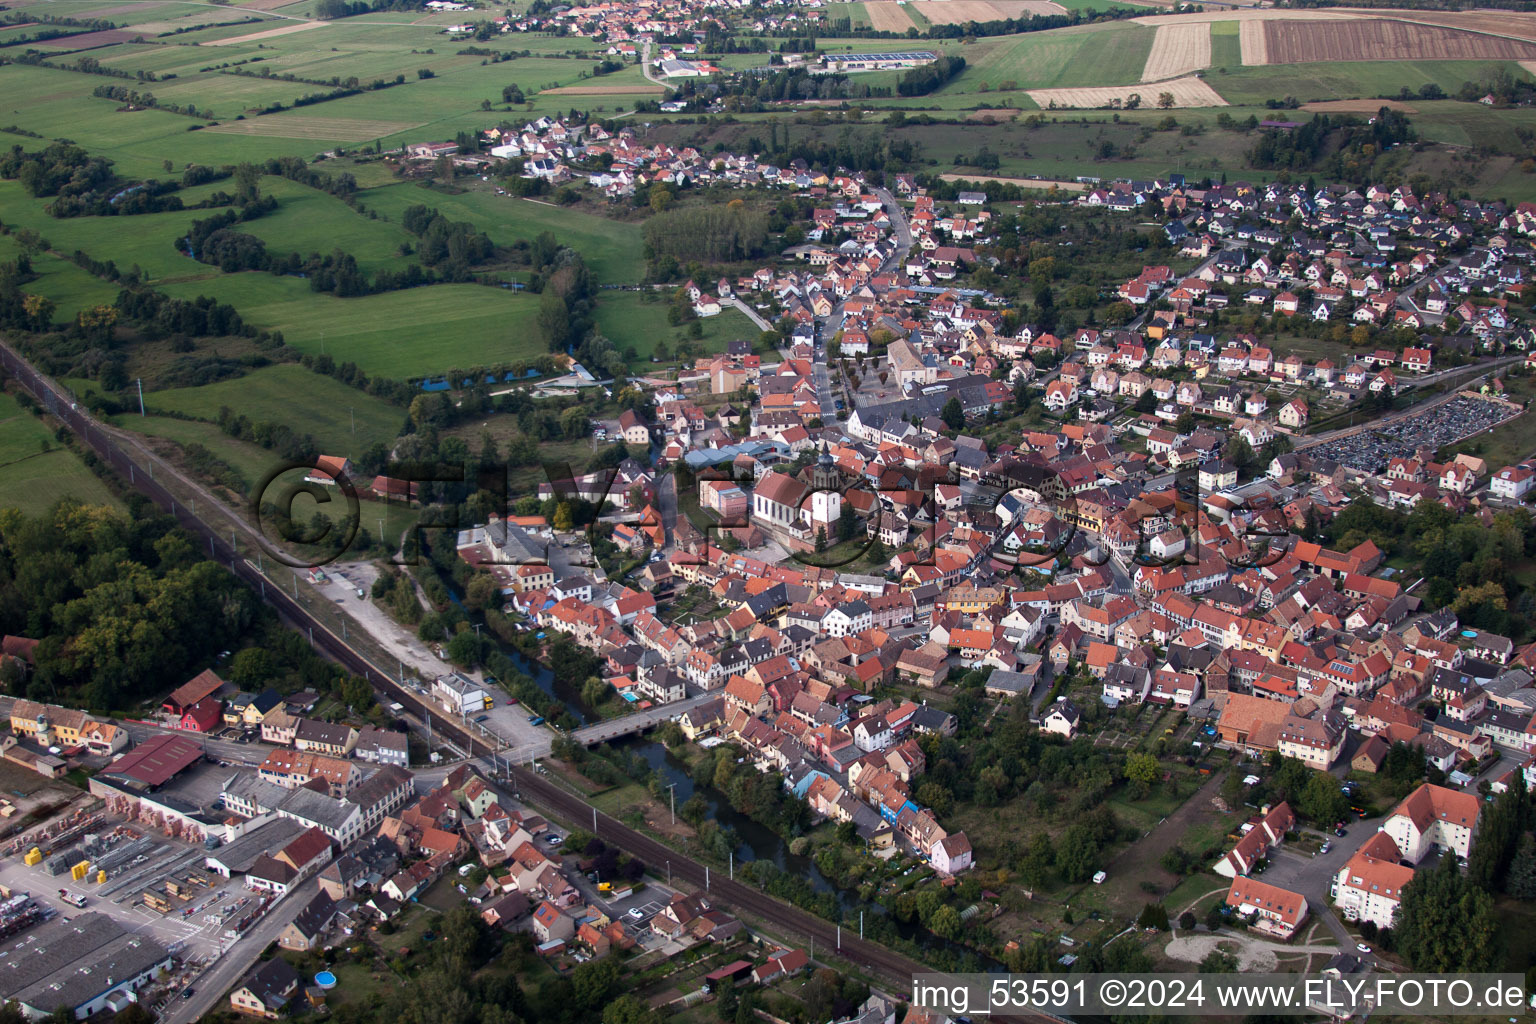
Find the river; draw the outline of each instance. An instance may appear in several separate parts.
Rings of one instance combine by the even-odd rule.
[[[864,911],[885,915],[887,909],[878,903],[862,905],[854,894],[841,890],[826,877],[811,858],[791,853],[788,842],[770,829],[734,809],[722,793],[712,786],[696,784],[688,773],[686,764],[658,741],[642,735],[623,738],[612,745],[619,751],[638,755],[670,785],[676,785],[675,798],[679,805],[697,793],[706,800],[707,817],[733,830],[739,841],[733,853],[737,862],[768,860],[785,873],[806,879],[816,893],[833,895],[841,911]],[[508,645],[500,644],[500,648],[521,672],[533,679],[538,687],[560,703],[584,725],[598,717],[580,701],[579,687],[569,680],[557,680],[552,670],[542,663],[530,660]],[[899,934],[922,947],[975,958],[969,969],[1001,972],[1005,967],[996,961],[937,936],[918,923],[893,922]]]

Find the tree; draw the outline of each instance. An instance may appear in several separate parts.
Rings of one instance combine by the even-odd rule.
[[[1186,411],[1178,416],[1174,423],[1174,430],[1177,434],[1184,435],[1191,433],[1195,429],[1196,421],[1192,412]]]
[[[454,636],[449,642],[446,649],[449,659],[456,665],[463,667],[472,667],[478,663],[481,649],[478,636],[471,630],[466,630]]]
[[[1137,926],[1143,928],[1153,928],[1164,931],[1168,930],[1170,926],[1168,914],[1165,906],[1161,903],[1150,903],[1145,905],[1137,920]]]
[[[1175,103],[1175,96],[1170,92],[1164,91],[1159,94],[1157,104],[1160,109],[1171,109]]]
[[[584,1011],[595,1012],[608,1000],[618,979],[619,967],[615,957],[606,957],[579,964],[571,974],[571,989],[577,1006]]]
[[[1244,470],[1253,464],[1255,457],[1253,450],[1247,439],[1240,434],[1234,434],[1227,442],[1223,449],[1223,454],[1239,471]]]
[[[1132,799],[1144,799],[1159,776],[1160,771],[1157,759],[1149,753],[1133,752],[1126,755],[1123,774],[1130,786]]]
[[[852,538],[857,531],[858,525],[857,515],[851,502],[845,501],[840,503],[840,508],[837,531],[839,541],[846,541]]]
[[[815,538],[815,553],[824,553],[827,548],[827,535],[825,526],[818,526]]]
[[[568,307],[564,299],[553,290],[547,290],[541,295],[537,319],[537,323],[549,350],[555,352],[562,351],[570,339],[570,320]]]
[[[1320,825],[1326,826],[1343,818],[1350,811],[1348,799],[1343,795],[1335,778],[1324,772],[1314,772],[1303,788],[1299,798],[1297,808],[1301,815]]]
[[[1518,899],[1527,900],[1536,899],[1536,837],[1529,833],[1521,836],[1515,855],[1510,866],[1506,886],[1508,893]]]
[[[941,410],[940,417],[949,428],[957,431],[963,428],[965,424],[965,414],[957,396],[951,396]]]
[[[1454,857],[1446,856],[1431,870],[1418,872],[1403,890],[1395,928],[1397,949],[1414,971],[1444,973],[1492,972],[1503,961],[1500,929],[1490,893],[1479,889],[1460,870]]]
[[[1217,947],[1205,956],[1198,966],[1198,973],[1207,974],[1224,974],[1235,973],[1238,969],[1238,961],[1234,955]]]
[[[35,294],[26,294],[22,301],[22,309],[29,319],[34,330],[45,331],[49,328],[56,308],[55,303],[50,299],[44,296]]]
[[[1043,885],[1048,878],[1055,861],[1055,852],[1049,835],[1044,832],[1037,832],[1031,839],[1020,868],[1025,881],[1032,887],[1038,888]]]
[[[1087,824],[1080,822],[1068,827],[1062,836],[1056,850],[1055,866],[1066,882],[1075,883],[1086,882],[1098,868],[1099,844],[1092,830]]]
[[[595,707],[605,702],[613,693],[612,687],[600,677],[592,676],[587,679],[580,690],[583,703],[590,707]]]
[[[1530,825],[1530,806],[1522,772],[1513,772],[1512,782],[1487,811],[1478,835],[1469,853],[1467,875],[1473,885],[1485,892],[1503,891],[1521,837]]]
[[[264,648],[252,646],[241,650],[232,657],[224,674],[238,687],[245,690],[260,691],[272,677],[276,670],[272,655]]]
[[[963,925],[958,913],[952,906],[946,904],[936,909],[929,922],[929,927],[933,932],[941,937],[952,941],[958,938],[961,932]]]
[[[649,204],[653,212],[659,214],[664,212],[672,206],[673,196],[671,190],[663,183],[658,182],[651,187],[649,193]]]

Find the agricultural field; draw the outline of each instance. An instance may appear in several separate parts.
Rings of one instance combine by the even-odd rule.
[[[582,252],[587,263],[600,283],[637,284],[643,268],[643,244],[639,225],[554,206],[544,201],[496,195],[490,186],[472,182],[467,191],[450,193],[403,182],[367,191],[365,204],[395,222],[406,207],[422,203],[437,209],[450,220],[469,220],[500,245],[530,239],[547,230],[555,234],[559,241]]]
[[[865,9],[865,4],[861,2],[850,2],[848,3],[832,3],[827,5],[826,10],[827,16],[830,21],[836,21],[844,18],[848,18],[851,28],[871,28],[871,21],[868,13]]]
[[[969,66],[945,91],[970,91],[983,80],[995,89],[1001,81],[1013,81],[1022,89],[1081,88],[1137,83],[1150,55],[1156,30],[1127,21],[983,40],[974,47],[963,51]]]
[[[1212,45],[1211,26],[1199,23],[1181,23],[1158,28],[1146,63],[1141,76],[1142,82],[1155,82],[1176,78],[1210,66],[1212,59]]]
[[[1067,9],[1051,0],[912,0],[909,6],[934,25],[961,24],[968,22],[983,22],[1030,16],[1047,16],[1065,14]]]
[[[1202,78],[1189,76],[1177,79],[1145,83],[1141,85],[1035,90],[1029,92],[1030,98],[1043,109],[1086,108],[1099,108],[1116,104],[1125,105],[1134,98],[1144,105],[1156,104],[1164,92],[1172,97],[1171,108],[1208,107],[1225,105],[1223,98]]]
[[[1536,43],[1385,19],[1361,19],[1342,24],[1334,22],[1281,20],[1264,23],[1266,60],[1276,64],[1353,61],[1504,59],[1516,60],[1536,57]]]
[[[11,395],[0,391],[0,507],[15,507],[29,515],[41,514],[63,497],[73,497],[87,503],[119,506],[116,498],[73,452],[57,443],[49,429],[30,412],[22,409]]]
[[[1231,22],[1213,22],[1210,26],[1210,65],[1218,67],[1234,67],[1243,64],[1240,34],[1241,23]]]
[[[372,443],[387,443],[398,435],[406,419],[406,410],[296,364],[282,364],[255,370],[243,376],[198,387],[145,393],[145,407],[151,412],[168,411],[216,422],[221,406],[239,410],[254,421],[283,422],[297,432],[313,434],[324,450],[358,455]],[[134,418],[128,417],[124,425],[134,428]]]
[[[440,375],[449,370],[531,359],[546,351],[535,325],[537,296],[476,285],[439,285],[347,299],[312,293],[302,281],[255,273],[224,275],[236,285],[210,289],[203,281],[194,286],[167,285],[166,292],[188,298],[204,292],[235,304],[246,321],[258,327],[281,331],[287,343],[307,353],[329,355],[338,362],[354,362],[368,374],[400,379]]]
[[[904,5],[898,4],[893,0],[867,0],[863,6],[872,28],[877,31],[904,32],[914,24]]]
[[[1415,93],[1426,84],[1435,84],[1452,94],[1466,81],[1490,81],[1500,70],[1511,70],[1518,76],[1527,75],[1512,62],[1480,61],[1343,61],[1324,64],[1305,64],[1234,67],[1208,75],[1206,81],[1231,105],[1262,107],[1267,100],[1291,95],[1304,102],[1377,97],[1396,94],[1405,86]],[[1470,104],[1457,104],[1457,109],[1471,117],[1475,112]]]

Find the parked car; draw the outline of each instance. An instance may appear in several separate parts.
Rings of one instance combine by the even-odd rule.
[[[1347,835],[1347,830],[1343,828],[1336,828],[1335,831],[1335,835],[1339,837],[1343,837]]]
[[[643,920],[644,916],[643,912],[638,908],[633,908],[628,911],[626,916],[637,922]]]
[[[563,842],[563,838],[558,835],[549,835],[546,839],[547,844],[551,846],[560,846]]]
[[[1368,954],[1372,953],[1372,948],[1368,945],[1364,943],[1357,943],[1357,950],[1362,953]]]

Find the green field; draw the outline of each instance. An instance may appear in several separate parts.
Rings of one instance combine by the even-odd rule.
[[[62,498],[73,497],[87,503],[119,506],[118,501],[73,452],[61,446],[46,426],[31,413],[21,409],[10,395],[0,392],[0,507],[17,507],[30,516],[44,512]]]
[[[407,206],[424,204],[435,208],[451,220],[467,220],[488,233],[497,244],[507,244],[519,240],[531,240],[543,231],[552,232],[560,242],[578,250],[601,283],[638,283],[643,275],[643,243],[639,224],[615,221],[583,212],[556,207],[548,202],[495,195],[490,187],[473,182],[471,190],[456,194],[426,189],[414,184],[403,183],[367,191],[365,204],[396,221]]]
[[[1219,68],[1223,67],[1234,68],[1242,66],[1240,39],[1240,23],[1236,21],[1216,21],[1211,24],[1211,49],[1212,67]]]
[[[366,373],[394,379],[439,375],[449,370],[531,359],[546,350],[535,328],[537,296],[476,285],[438,285],[354,298],[340,298],[312,293],[302,280],[245,272],[208,281],[164,287],[168,293],[190,298],[206,292],[234,304],[248,323],[282,332],[286,342],[302,351],[357,363]]]
[[[841,18],[848,18],[852,28],[869,28],[871,24],[867,13],[862,3],[853,2],[851,3],[833,3],[827,5],[826,12],[829,20],[835,21]]]
[[[643,363],[650,360],[658,341],[666,342],[669,353],[674,352],[678,339],[685,336],[685,329],[671,326],[667,323],[667,304],[663,302],[643,302],[639,293],[624,291],[605,291],[599,294],[596,319],[599,328],[621,351],[632,345]],[[755,341],[761,331],[742,313],[733,307],[727,307],[717,316],[700,319],[703,337],[691,343],[710,353],[723,352],[727,343],[732,340]]]
[[[237,409],[254,420],[280,422],[301,433],[313,434],[326,453],[356,457],[373,442],[386,443],[398,435],[406,417],[405,410],[296,364],[283,364],[252,371],[244,376],[199,387],[146,393],[145,400],[149,410],[168,410],[207,420],[216,420],[221,406]],[[131,417],[126,426],[134,427]]]
[[[1126,23],[1110,23],[982,40],[961,52],[967,59],[967,68],[942,91],[972,93],[982,81],[996,90],[1001,82],[1014,81],[1020,89],[1098,86],[1128,84],[1138,81],[1152,45],[1154,30],[1145,26]]]
[[[1233,105],[1263,106],[1267,100],[1293,96],[1302,101],[1395,96],[1404,85],[1415,92],[1423,85],[1435,83],[1448,93],[1455,93],[1465,81],[1489,81],[1503,69],[1521,77],[1525,74],[1511,61],[1377,61],[1373,62],[1340,62],[1250,67],[1231,66],[1225,74],[1218,71],[1207,76],[1208,83]],[[1471,109],[1465,104],[1458,104],[1460,110]]]

